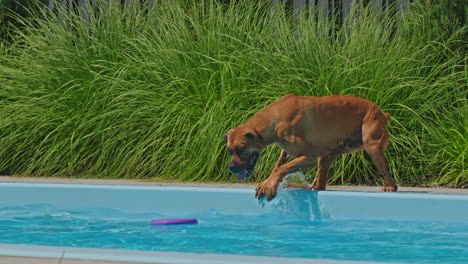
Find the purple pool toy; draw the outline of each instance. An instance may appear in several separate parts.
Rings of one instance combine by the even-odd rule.
[[[189,224],[196,224],[198,223],[197,219],[191,218],[180,218],[178,219],[159,219],[153,220],[149,223],[152,225],[172,225]]]

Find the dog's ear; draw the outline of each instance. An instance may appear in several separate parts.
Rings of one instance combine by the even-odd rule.
[[[255,144],[263,144],[263,139],[262,135],[255,130],[252,130],[245,132],[243,135],[244,138],[250,141]]]
[[[224,138],[224,142],[227,143],[228,138],[227,135],[223,135],[225,136],[222,138]]]
[[[248,132],[243,135],[243,136],[249,140],[253,140],[257,138],[257,135],[253,132]]]

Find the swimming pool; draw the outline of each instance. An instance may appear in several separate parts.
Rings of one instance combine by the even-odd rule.
[[[60,252],[86,248],[111,249],[126,253],[126,257],[117,259],[129,261],[133,252],[135,256],[156,253],[150,259],[157,262],[162,253],[166,259],[178,254],[189,254],[192,261],[200,256],[200,263],[207,259],[216,258],[225,260],[225,256],[237,256],[244,262],[259,263],[262,258],[255,258],[251,256],[262,256],[265,263],[280,258],[294,258],[294,263],[313,259],[323,260],[422,263],[468,263],[468,196],[415,193],[316,192],[297,190],[282,190],[272,202],[259,203],[254,197],[254,189],[130,186],[50,184],[0,183],[0,255],[37,255],[41,252]],[[150,220],[161,218],[184,218],[198,218],[199,225],[167,226],[149,226]],[[82,252],[82,259],[93,254]],[[117,255],[108,253],[110,260]],[[30,248],[18,245],[35,245]],[[105,259],[105,254],[100,254],[100,259]],[[55,246],[67,247],[62,249]]]

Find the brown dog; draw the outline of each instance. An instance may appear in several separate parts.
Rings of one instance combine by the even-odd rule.
[[[381,191],[392,192],[397,191],[397,186],[389,174],[384,157],[384,152],[388,144],[387,121],[390,115],[381,111],[374,103],[358,97],[350,96],[331,96],[321,97],[286,95],[257,113],[246,123],[228,131],[224,138],[229,152],[232,156],[228,168],[233,173],[237,173],[239,181],[249,177],[252,173],[263,147],[274,143],[282,148],[280,156],[270,176],[256,187],[256,197],[261,198],[266,195],[269,201],[275,197],[278,185],[284,176],[296,171],[313,167],[314,159],[318,157],[318,169],[316,177],[309,188],[316,190],[324,190],[330,165],[340,155],[365,149],[384,178],[385,186]],[[288,161],[289,156],[296,158]]]

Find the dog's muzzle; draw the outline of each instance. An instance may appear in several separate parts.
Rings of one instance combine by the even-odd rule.
[[[238,182],[240,182],[250,177],[253,172],[254,169],[259,157],[259,153],[254,153],[244,162],[245,166],[239,168],[229,167],[227,168],[232,172],[230,173],[235,173],[239,174],[237,176]]]

